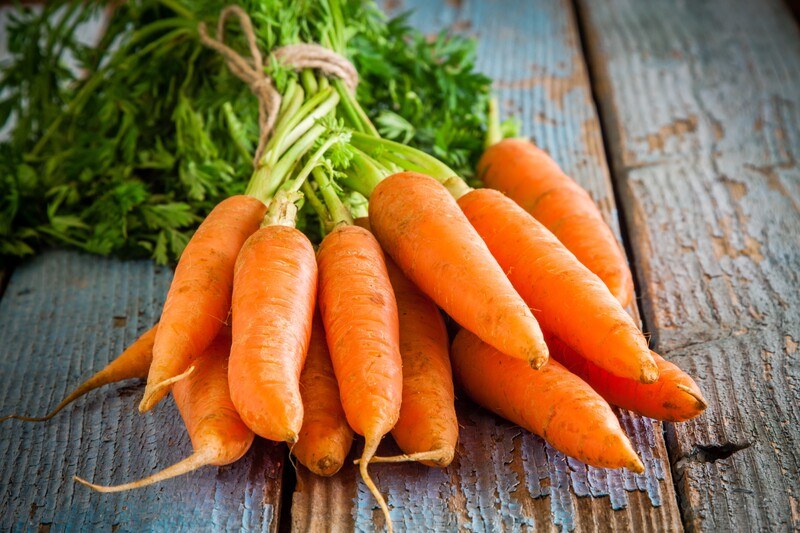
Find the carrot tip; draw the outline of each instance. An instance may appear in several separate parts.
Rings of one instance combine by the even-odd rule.
[[[455,452],[450,448],[439,448],[439,449],[423,452],[419,452],[411,454],[402,454],[394,456],[375,456],[370,459],[369,463],[391,463],[428,461],[443,467],[449,465],[453,458]],[[359,464],[363,461],[361,458],[354,460],[354,464]]]
[[[73,476],[73,480],[79,483],[96,491],[101,492],[109,492],[108,487],[93,484],[84,479],[80,478],[78,475]]]
[[[644,473],[645,469],[643,464],[639,458],[638,455],[635,459],[635,461],[631,463],[628,467],[628,469],[638,474]]]
[[[187,377],[194,372],[196,366],[192,365],[185,372],[173,377],[162,381],[151,388],[149,393],[145,390],[145,395],[139,405],[138,411],[142,413],[151,410],[158,402],[160,400],[155,398],[158,393],[166,388]]]
[[[703,412],[708,406],[707,402],[700,392],[692,390],[690,387],[682,384],[677,384],[675,387],[691,396],[697,403],[698,409]]]
[[[1,423],[7,420],[19,420],[25,422],[41,422],[46,421],[52,418],[52,414],[42,417],[32,417],[14,414],[0,418],[0,423]]]
[[[393,533],[393,526],[389,510],[386,501],[369,475],[367,467],[377,449],[380,439],[366,439],[365,445],[359,466],[359,471],[364,482],[371,493],[378,503],[384,515],[389,533]]]

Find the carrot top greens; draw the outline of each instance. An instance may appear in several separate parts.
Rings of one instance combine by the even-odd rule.
[[[4,136],[0,149],[0,256],[25,256],[49,245],[66,246],[98,254],[153,258],[162,264],[177,259],[200,220],[223,198],[242,192],[253,171],[252,158],[258,138],[258,103],[246,85],[229,72],[219,54],[201,45],[196,24],[205,20],[212,29],[225,2],[217,0],[134,0],[117,4],[98,43],[86,43],[79,38],[84,23],[101,20],[106,2],[81,0],[48,4],[37,9],[24,7],[10,15],[7,34],[10,59],[0,66],[0,122]],[[347,55],[360,73],[356,110],[345,99],[336,113],[358,132],[372,123],[383,137],[412,145],[432,154],[462,176],[469,177],[481,152],[490,79],[474,71],[474,42],[442,33],[431,40],[409,26],[406,16],[387,21],[369,0],[344,0],[340,3],[284,0],[261,2],[237,1],[251,15],[261,51],[296,42],[319,42]],[[268,72],[284,95],[291,84],[302,86],[301,76],[270,61]],[[313,237],[318,226],[313,197],[307,195],[297,225]],[[349,151],[349,165],[375,164],[357,151]],[[240,30],[229,24],[227,40],[242,46]],[[261,180],[268,193],[278,184]],[[302,184],[303,193],[312,193],[310,184]],[[358,196],[343,201],[360,202]]]

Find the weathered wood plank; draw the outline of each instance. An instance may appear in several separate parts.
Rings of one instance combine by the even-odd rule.
[[[455,462],[444,471],[417,465],[378,465],[372,468],[376,482],[386,495],[398,530],[484,530],[591,531],[624,530],[649,531],[680,530],[681,526],[660,424],[623,413],[623,423],[647,465],[646,476],[590,468],[551,449],[542,440],[466,402],[461,400],[458,406],[461,434]],[[391,3],[392,10],[416,9],[411,21],[428,33],[444,27],[478,36],[480,68],[497,80],[497,93],[505,115],[514,114],[523,120],[523,132],[547,150],[593,194],[613,228],[618,226],[613,196],[598,121],[592,98],[571,4],[565,0],[538,0],[534,2],[419,2]],[[293,530],[369,530],[384,522],[366,489],[350,467],[333,479],[321,479],[300,468],[292,509]],[[381,453],[392,453],[394,444],[388,438]]]
[[[644,295],[643,307],[656,347],[695,375],[712,406],[695,422],[666,428],[685,524],[691,530],[783,531],[800,528],[800,425],[797,407],[800,396],[800,300],[800,168],[797,157],[800,152],[800,30],[784,4],[778,0],[755,2],[740,0],[697,2],[639,2],[632,0],[580,1],[601,107],[636,264]]]
[[[220,529],[277,530],[282,472],[285,447],[260,441],[240,462],[226,468],[205,468],[184,477],[128,493],[98,494],[72,481],[75,474],[106,485],[142,477],[171,464],[192,452],[190,442],[171,398],[149,415],[138,415],[137,404],[143,388],[134,382],[104,388],[78,401],[47,424],[31,424],[8,420],[0,428],[0,531],[25,530],[51,526],[57,529],[89,530],[119,528],[127,531]],[[172,275],[170,269],[154,266],[150,261],[122,262],[69,252],[50,251],[15,268],[0,308],[0,413],[22,411],[42,414],[75,385],[104,365],[157,320]]]

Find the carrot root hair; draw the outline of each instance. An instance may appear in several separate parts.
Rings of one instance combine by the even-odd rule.
[[[449,463],[452,459],[453,455],[452,449],[446,448],[439,448],[439,449],[422,452],[418,452],[410,454],[401,454],[394,456],[373,456],[369,462],[374,464],[381,463],[419,462],[424,461],[428,461],[439,464]],[[362,459],[356,459],[353,463],[361,465]]]
[[[365,446],[359,464],[359,469],[361,477],[369,490],[378,503],[384,515],[389,533],[393,533],[393,526],[390,515],[389,509],[383,496],[378,489],[369,475],[368,470],[368,466],[374,455],[380,442],[380,437],[376,438],[365,438]]]
[[[68,405],[85,394],[108,383],[108,381],[99,379],[97,374],[83,383],[75,389],[67,396],[54,408],[47,414],[41,417],[36,417],[14,414],[0,418],[0,423],[10,419],[19,420],[25,422],[43,422],[51,419]]]
[[[152,399],[162,390],[187,377],[193,373],[195,369],[195,365],[191,365],[187,370],[180,374],[171,378],[162,381],[153,387],[148,395],[143,398],[139,406],[139,412],[145,412],[150,410],[156,403]]]
[[[212,453],[200,451],[202,452],[196,452],[182,460],[152,475],[136,481],[114,486],[106,486],[93,484],[75,475],[74,480],[96,491],[106,493],[125,491],[143,487],[187,473],[209,464],[213,457]]]
[[[703,396],[685,385],[681,384],[677,384],[676,388],[688,394],[693,397],[701,408],[701,410],[705,410],[708,406],[707,402]]]

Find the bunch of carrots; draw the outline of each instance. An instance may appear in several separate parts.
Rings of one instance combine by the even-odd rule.
[[[379,136],[348,87],[311,70],[303,70],[284,93],[271,138],[261,151],[246,194],[225,199],[205,218],[179,260],[159,321],[108,366],[89,379],[44,418],[8,417],[34,421],[49,419],[74,399],[102,385],[133,378],[148,379],[139,411],[150,411],[171,391],[193,444],[193,455],[145,479],[110,488],[77,480],[103,493],[141,487],[208,465],[228,465],[245,455],[255,437],[287,442],[299,462],[318,475],[333,476],[344,464],[356,433],[365,438],[358,469],[390,523],[388,508],[367,470],[370,463],[414,461],[441,468],[453,461],[458,434],[454,382],[477,403],[544,438],[558,450],[596,467],[644,469],[610,405],[615,405],[652,418],[677,422],[698,416],[707,406],[692,377],[648,349],[648,342],[625,309],[633,299],[632,275],[615,237],[587,192],[566,175],[547,154],[526,140],[499,138],[495,109],[478,174],[487,188],[473,189],[435,157]],[[323,237],[317,247],[295,226],[299,209],[311,209],[318,216]],[[390,457],[376,456],[380,441],[390,432],[404,454]],[[450,342],[440,308],[462,328]]]

